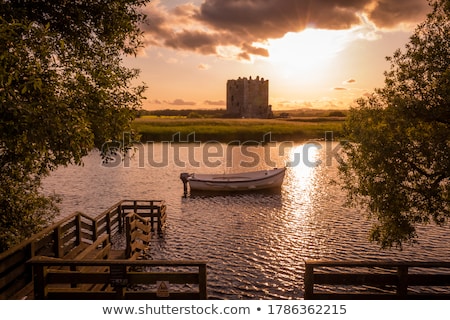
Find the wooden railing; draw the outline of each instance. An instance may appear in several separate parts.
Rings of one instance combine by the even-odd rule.
[[[143,260],[138,261],[122,260],[67,260],[36,257],[28,263],[33,266],[35,274],[34,289],[35,299],[68,299],[72,300],[81,299],[99,299],[103,300],[118,299],[131,299],[135,300],[146,299],[207,299],[206,262],[200,261],[165,261]],[[83,285],[92,285],[90,289],[84,289]],[[78,287],[73,287],[72,283],[77,283]],[[92,270],[99,267],[101,271]]]
[[[22,298],[24,293],[32,284],[32,273],[31,266],[26,264],[28,260],[36,256],[41,256],[59,258],[76,256],[81,249],[97,240],[99,236],[106,234],[110,236],[118,232],[123,233],[125,216],[130,212],[135,212],[149,215],[151,223],[161,230],[166,219],[166,207],[164,201],[148,201],[124,200],[117,203],[99,215],[95,219],[81,213],[75,213],[50,226],[41,232],[11,249],[0,254],[0,299],[15,299]]]
[[[151,227],[151,231],[155,231],[155,228],[159,234],[162,232],[167,216],[166,208],[167,209],[166,204],[164,200],[128,200],[122,202],[119,207],[124,214],[121,216],[125,217],[127,212],[133,212],[144,218],[149,218],[149,222]]]
[[[0,299],[21,298],[21,290],[30,286],[32,281],[32,271],[30,266],[25,263],[34,256],[44,256],[57,258],[61,258],[68,255],[72,252],[76,255],[77,248],[82,248],[82,244],[88,245],[94,242],[99,235],[99,225],[106,232],[112,232],[112,229],[118,227],[120,220],[117,216],[103,215],[98,221],[81,213],[75,213],[56,224],[47,228],[33,237],[17,246],[1,254],[0,255]]]
[[[94,259],[108,259],[111,249],[111,244],[109,235],[105,234],[99,236],[95,242],[85,248],[72,259],[78,260],[89,259],[89,260]]]
[[[352,262],[318,261],[314,260],[305,262],[304,293],[304,299],[450,299],[450,262]]]
[[[133,213],[129,213],[125,218],[126,234],[126,242],[125,257],[128,259],[136,259],[142,251],[148,247],[150,241],[151,235],[151,227],[150,223],[149,218],[143,218],[137,214]]]

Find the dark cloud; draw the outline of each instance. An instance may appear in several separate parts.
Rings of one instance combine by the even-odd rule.
[[[222,106],[226,105],[226,102],[222,100],[217,101],[213,101],[208,100],[204,101],[205,106],[206,105],[215,106]]]
[[[184,30],[175,34],[174,34],[168,39],[164,41],[165,46],[176,49],[191,50],[196,51],[203,54],[216,54],[217,39],[217,35],[195,30],[193,31]]]
[[[269,38],[278,38],[289,32],[295,32],[300,31],[310,26],[326,29],[344,29],[360,23],[360,19],[358,15],[372,0],[266,0],[248,0],[238,1],[206,0],[201,6],[197,19],[206,23],[215,29],[229,30],[233,33],[250,37],[257,42]]]
[[[242,50],[247,53],[249,54],[261,56],[268,57],[269,55],[269,53],[267,49],[259,47],[252,46],[247,44],[243,44],[242,46]]]
[[[347,88],[341,87],[336,87],[332,90],[339,91],[344,91],[349,90]]]
[[[356,83],[356,80],[351,78],[352,79],[349,79],[345,81],[344,80],[344,84],[352,84]]]
[[[394,28],[401,25],[410,24],[416,24],[424,19],[426,14],[430,9],[426,0],[238,0],[205,0],[199,7],[191,3],[178,6],[170,10],[160,4],[164,1],[154,1],[147,7],[148,23],[144,28],[148,45],[163,46],[175,49],[193,51],[207,55],[220,55],[218,48],[230,46],[236,47],[235,58],[250,60],[252,56],[268,56],[268,50],[254,43],[262,43],[268,39],[282,38],[287,32],[299,32],[308,27],[335,30],[347,29],[360,24],[366,18],[378,28]]]
[[[378,0],[375,9],[368,15],[369,19],[375,23],[378,26],[382,28],[393,28],[400,24],[416,24],[424,19],[425,15],[430,9],[427,1],[423,0],[394,1],[394,0]]]
[[[170,102],[168,102],[168,104],[178,106],[193,106],[197,104],[194,102],[186,101],[182,99],[175,99],[174,101]]]

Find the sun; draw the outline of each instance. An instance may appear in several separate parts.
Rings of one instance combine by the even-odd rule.
[[[300,73],[310,73],[314,71],[326,68],[327,64],[331,63],[333,59],[338,53],[344,49],[349,41],[348,32],[344,30],[333,30],[308,29],[297,33],[287,33],[283,38],[275,39],[269,39],[266,44],[266,47],[269,52],[269,56],[267,60],[287,76]]]

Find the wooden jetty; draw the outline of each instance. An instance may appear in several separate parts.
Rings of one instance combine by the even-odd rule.
[[[344,300],[355,299],[367,300],[388,299],[450,299],[450,262],[402,262],[382,261],[376,262],[354,261],[329,261],[311,260],[305,262],[304,293],[304,299],[340,299]]]
[[[53,225],[15,247],[0,254],[0,299],[141,299],[207,299],[207,266],[205,261],[158,261],[141,259],[154,234],[162,234],[167,215],[165,202],[158,200],[123,200],[113,206],[94,219],[81,213],[75,213]],[[304,299],[450,299],[450,262],[397,262],[325,261],[311,260],[305,262],[304,291]],[[116,233],[124,234],[126,241],[125,248],[118,250],[111,241]]]
[[[110,208],[94,219],[81,213],[76,213],[51,226],[24,242],[0,255],[0,299],[206,299],[206,261],[168,261],[138,260],[149,244],[152,234],[162,233],[167,215],[165,201],[147,200],[123,200]],[[112,250],[111,238],[118,233],[125,232],[126,246],[125,250]],[[146,286],[136,286],[142,284]]]

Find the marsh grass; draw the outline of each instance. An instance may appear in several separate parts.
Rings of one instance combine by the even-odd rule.
[[[272,141],[303,141],[309,139],[324,139],[326,131],[333,131],[334,137],[338,138],[342,131],[343,120],[335,118],[295,119],[194,119],[164,118],[144,117],[134,120],[133,127],[141,136],[141,141],[144,142],[152,141],[156,142],[165,141],[172,141],[174,135],[180,134],[181,140],[187,139],[188,135],[195,133],[195,140],[201,142],[212,141],[216,141],[228,143],[236,140],[241,141],[255,141],[260,142],[267,133],[271,133]]]

